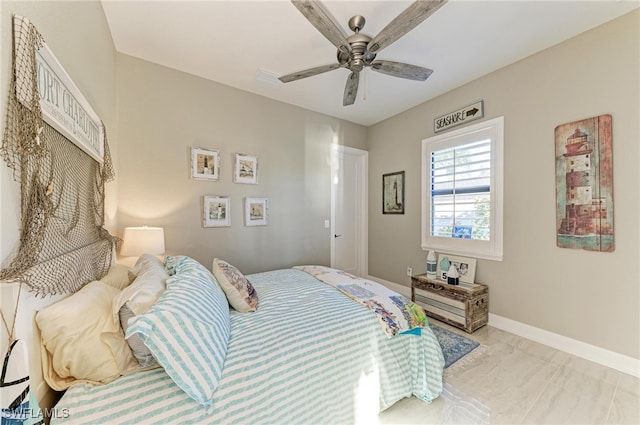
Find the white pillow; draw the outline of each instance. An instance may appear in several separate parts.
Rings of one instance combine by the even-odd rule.
[[[237,268],[227,262],[214,258],[212,266],[213,273],[220,286],[223,290],[227,298],[230,305],[238,312],[252,312],[256,311],[258,304],[258,296],[253,286]]]
[[[163,264],[156,256],[148,254],[143,254],[138,260],[131,272],[135,276],[135,280],[118,295],[113,301],[113,310],[114,318],[117,320],[120,308],[126,303],[134,314],[139,315],[147,311],[157,300],[162,293],[166,288],[166,280],[168,276]]]
[[[100,281],[120,290],[121,290],[128,286],[133,280],[132,276],[129,276],[130,269],[124,265],[118,264],[113,264],[108,271],[106,275],[101,278]]]
[[[51,388],[60,391],[67,388],[76,381],[95,383],[108,383],[123,374],[136,368],[138,364],[133,357],[117,320],[114,320],[112,312],[112,299],[118,294],[119,290],[99,281],[93,281],[68,297],[39,311],[36,316],[36,323],[41,333],[44,378]]]

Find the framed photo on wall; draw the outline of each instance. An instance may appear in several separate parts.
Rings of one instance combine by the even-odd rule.
[[[438,254],[437,271],[437,279],[447,281],[447,273],[451,265],[455,266],[458,273],[460,282],[470,283],[474,283],[476,267],[476,259],[456,256],[443,253]]]
[[[204,149],[205,148],[191,147],[191,177],[195,179],[218,181],[220,174],[220,158],[219,151]]]
[[[257,176],[258,160],[256,156],[237,153],[234,156],[234,177],[233,179],[234,183],[253,184],[257,184]]]
[[[383,191],[382,196],[383,201],[382,210],[382,214],[404,214],[405,209],[404,202],[404,188],[405,174],[404,170],[399,172],[389,173],[383,175],[382,190]]]
[[[245,200],[245,226],[263,226],[267,225],[268,205],[268,200],[265,198],[251,198],[247,197]]]
[[[230,220],[230,198],[226,196],[204,195],[204,214],[203,227],[228,227],[231,225]]]

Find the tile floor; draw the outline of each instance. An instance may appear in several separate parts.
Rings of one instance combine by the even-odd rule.
[[[379,424],[608,424],[640,424],[640,379],[486,325],[471,335],[434,320],[436,324],[472,338],[481,343],[482,354],[473,361],[458,365],[454,364],[445,374],[445,388],[442,395],[430,404],[424,403],[414,398],[404,399],[379,415]]]

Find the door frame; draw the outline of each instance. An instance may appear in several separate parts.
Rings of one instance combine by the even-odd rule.
[[[359,192],[360,201],[359,222],[359,232],[360,238],[357,242],[359,246],[358,271],[358,276],[365,277],[368,275],[368,151],[340,145],[334,144],[331,147],[331,227],[330,240],[331,252],[331,267],[335,267],[335,237],[336,231],[335,224],[336,206],[336,186],[335,179],[338,169],[339,159],[343,157],[347,154],[357,157],[361,166],[359,176],[360,183]]]

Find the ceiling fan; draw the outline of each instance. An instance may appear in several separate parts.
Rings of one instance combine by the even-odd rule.
[[[377,53],[387,47],[421,23],[447,2],[447,0],[417,0],[381,30],[379,34],[372,38],[360,32],[365,24],[365,18],[359,15],[354,16],[348,21],[349,28],[355,33],[349,37],[331,15],[318,0],[291,0],[295,6],[315,28],[319,31],[334,45],[338,48],[337,53],[338,63],[321,66],[297,72],[279,77],[280,82],[287,83],[341,68],[348,68],[351,72],[346,83],[343,99],[343,106],[352,105],[355,101],[359,83],[359,74],[365,67],[369,67],[375,71],[396,77],[420,81],[424,81],[433,73],[431,69],[409,64],[384,60],[376,60]]]

